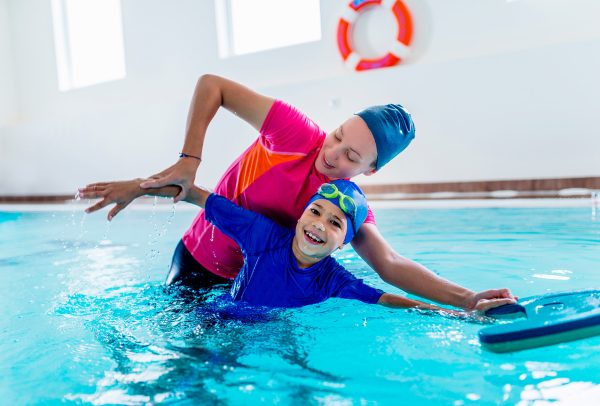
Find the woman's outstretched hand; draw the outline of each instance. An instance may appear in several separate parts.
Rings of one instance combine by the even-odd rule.
[[[101,198],[102,200],[84,210],[87,213],[91,213],[101,209],[111,204],[115,203],[115,205],[108,214],[107,218],[109,221],[134,200],[139,197],[144,195],[145,191],[139,187],[143,179],[133,179],[135,180],[110,182],[102,182],[90,184],[77,190],[80,198],[91,198],[89,199]]]
[[[143,181],[139,186],[144,189],[157,188],[169,185],[176,185],[180,187],[181,191],[174,199],[175,203],[184,200],[194,183],[196,172],[200,162],[193,158],[182,158],[173,165],[159,173],[150,177],[150,179]]]

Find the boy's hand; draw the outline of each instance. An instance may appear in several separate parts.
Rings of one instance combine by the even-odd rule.
[[[512,295],[509,289],[493,289],[473,294],[468,300],[465,306],[464,305],[465,310],[485,311],[491,308],[497,307],[506,304],[514,304],[518,299],[518,297]]]
[[[136,179],[127,181],[105,182],[90,184],[83,188],[78,189],[79,193],[79,197],[92,199],[97,198],[103,199],[85,210],[86,213],[91,213],[101,209],[113,203],[117,204],[112,208],[108,214],[107,218],[110,222],[113,217],[138,197],[143,196],[146,192],[139,186],[143,179]]]

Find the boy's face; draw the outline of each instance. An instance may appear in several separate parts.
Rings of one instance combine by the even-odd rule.
[[[343,247],[347,228],[347,221],[345,216],[341,209],[329,201],[324,199],[319,199],[310,204],[305,210],[297,223],[295,237],[293,243],[302,254],[313,259],[319,260],[329,255],[337,249]]]
[[[340,179],[351,178],[357,175],[362,174],[369,175],[375,172],[373,165],[377,157],[377,149],[374,138],[366,123],[359,116],[353,116],[339,127],[329,134],[327,136],[315,162],[315,168],[322,174],[332,179]]]

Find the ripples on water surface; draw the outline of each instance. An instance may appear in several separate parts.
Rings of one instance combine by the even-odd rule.
[[[0,276],[2,315],[0,319],[0,398],[4,404],[144,404],[151,403],[214,404],[280,403],[285,404],[513,404],[530,405],[558,401],[583,405],[600,403],[600,337],[511,354],[493,354],[482,350],[476,337],[481,324],[408,311],[395,310],[339,299],[296,310],[263,312],[231,305],[221,297],[223,291],[199,294],[165,289],[162,284],[176,243],[193,218],[193,211],[157,212],[127,210],[108,225],[102,214],[86,216],[80,212],[0,213]],[[444,277],[476,290],[506,286],[522,297],[554,291],[600,287],[600,221],[591,218],[589,209],[554,209],[380,210],[376,213],[383,234],[399,252],[430,267]],[[348,247],[337,256],[353,273],[382,289],[386,287]]]

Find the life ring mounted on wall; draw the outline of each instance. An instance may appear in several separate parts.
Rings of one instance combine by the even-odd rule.
[[[407,57],[410,52],[409,46],[411,42],[413,29],[412,24],[412,17],[406,5],[400,0],[353,0],[348,5],[339,21],[337,31],[337,40],[338,48],[345,63],[358,71],[394,66]],[[398,31],[394,45],[384,56],[373,59],[369,59],[363,58],[352,49],[350,38],[353,24],[364,10],[373,6],[383,6],[391,9],[397,23]]]

